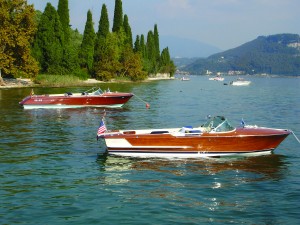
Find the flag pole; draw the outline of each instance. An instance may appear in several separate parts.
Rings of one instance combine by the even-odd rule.
[[[97,133],[97,142],[99,138],[99,136],[100,136],[107,131],[107,129],[105,124],[105,120],[106,112],[104,108],[104,113],[103,113],[99,127]]]
[[[105,109],[104,109],[102,117],[102,119],[105,119],[106,113]]]

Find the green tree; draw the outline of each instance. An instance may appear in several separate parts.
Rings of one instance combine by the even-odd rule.
[[[156,64],[156,49],[154,40],[154,36],[152,31],[149,31],[147,37],[146,49],[147,55],[147,59],[150,66],[150,68],[148,68],[148,72],[150,73],[154,73],[154,75],[157,71]]]
[[[109,31],[109,20],[108,15],[107,8],[105,4],[102,5],[100,20],[99,19],[99,24],[98,28],[97,37],[99,38],[100,36],[105,37],[108,35]]]
[[[50,3],[47,3],[44,12],[41,17],[34,43],[33,48],[33,53],[35,57],[39,62],[41,71],[46,73],[61,74],[65,72],[62,66],[63,58],[63,41],[64,39],[63,32],[57,11],[55,9]]]
[[[114,57],[117,57],[117,53],[115,50],[115,41],[111,36],[109,30],[109,20],[108,15],[107,8],[105,4],[102,5],[102,6],[97,35],[95,46],[94,59],[94,75],[96,79],[105,80],[107,81],[113,78],[115,74],[114,75],[116,67],[115,69],[113,65],[113,64],[117,66],[118,68],[117,62]]]
[[[163,49],[163,50],[161,54],[161,58],[160,56],[161,59],[160,62],[162,66],[166,65],[170,63],[170,56],[168,48],[167,48]]]
[[[147,47],[145,42],[145,38],[143,34],[140,37],[140,44],[139,49],[140,47],[139,52],[140,52],[142,61],[143,69],[145,71],[148,73],[150,73],[152,65],[151,64],[149,60],[148,61]]]
[[[71,31],[70,24],[69,10],[68,5],[68,0],[59,0],[58,5],[57,13],[58,13],[61,24],[62,29],[64,34],[63,37],[64,37],[62,46],[63,50],[63,54],[62,65],[61,65],[63,69],[62,73],[67,74],[74,73],[79,69],[78,54],[78,53],[74,47],[73,43],[70,42],[70,35]]]
[[[125,44],[130,46],[132,48],[133,43],[132,36],[132,31],[130,26],[129,24],[128,17],[125,13],[123,23],[123,28],[126,35]]]
[[[170,73],[171,76],[173,76],[176,70],[176,68],[174,62],[172,61],[170,56],[168,47],[166,48],[164,48],[161,54],[160,61],[160,72],[163,73]]]
[[[90,10],[88,10],[87,16],[87,20],[85,26],[84,35],[83,33],[83,38],[79,54],[79,57],[80,67],[86,70],[90,73],[92,70],[93,64],[94,58],[93,60],[94,54],[95,32],[94,30],[93,23],[92,14]]]
[[[141,52],[140,40],[140,36],[138,35],[137,34],[136,39],[134,45],[134,52]]]
[[[71,28],[70,35],[70,41],[74,47],[74,49],[78,52],[79,52],[83,38],[83,35],[77,30],[79,29],[72,30]]]
[[[159,35],[158,31],[157,24],[155,24],[154,29],[154,35],[153,33],[154,37],[153,35],[155,50],[155,57],[158,62],[160,58],[160,50],[159,39]]]
[[[19,77],[19,76],[32,78],[36,76],[38,72],[38,66],[36,61],[31,55],[31,43],[33,40],[34,35],[36,31],[35,14],[33,6],[27,4],[27,1],[23,0],[1,0],[0,3],[0,62],[0,67],[3,77],[8,76]]]
[[[35,10],[35,14],[34,19],[37,26],[38,26],[38,25],[40,21],[41,15],[42,17],[42,12],[39,10]]]
[[[142,54],[133,52],[133,49],[128,46],[124,49],[124,50],[121,57],[121,62],[122,66],[121,73],[121,77],[127,77],[131,79],[132,81],[136,81],[143,80],[147,77],[147,74],[144,70],[143,72],[143,67],[142,62],[141,55]]]
[[[62,69],[61,74],[68,74],[75,73],[75,75],[77,75],[76,73],[80,67],[79,65],[78,56],[78,50],[75,45],[74,45],[70,42],[67,44],[63,44],[63,52],[62,65]]]
[[[100,60],[101,54],[101,48],[104,48],[106,43],[105,40],[109,33],[109,22],[107,8],[105,4],[102,5],[100,20],[99,21],[97,36],[95,42],[94,61],[94,62],[98,62]]]
[[[147,57],[146,49],[145,38],[143,34],[142,33],[140,40],[140,50],[142,54],[143,59],[146,59]]]
[[[63,30],[65,41],[67,43],[68,43],[70,39],[70,19],[69,15],[68,0],[59,0],[58,5],[57,12],[59,16],[61,24]]]
[[[115,0],[115,6],[114,13],[113,26],[112,31],[115,32],[121,31],[120,30],[123,25],[123,16],[122,1],[120,0]]]
[[[102,39],[103,42],[97,53],[97,61],[94,61],[94,65],[95,75],[96,79],[108,81],[114,78],[118,74],[119,74],[121,69],[121,65],[119,61],[120,55],[120,50],[118,44],[119,43],[117,34],[115,33],[109,33],[106,38]]]

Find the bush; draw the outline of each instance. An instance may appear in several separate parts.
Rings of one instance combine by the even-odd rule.
[[[52,86],[56,87],[67,86],[74,86],[82,84],[82,82],[77,76],[71,75],[52,75],[40,74],[35,78],[34,82],[43,86]]]

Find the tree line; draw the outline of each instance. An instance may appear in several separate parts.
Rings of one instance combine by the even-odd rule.
[[[159,34],[157,24],[154,25],[154,29],[149,31],[146,37],[142,34],[136,36],[135,40],[133,40],[131,28],[127,14],[123,15],[122,0],[115,0],[115,4],[113,22],[111,31],[108,16],[108,11],[105,4],[102,5],[100,18],[97,31],[94,30],[93,16],[90,10],[87,13],[87,19],[85,25],[84,33],[80,34],[77,29],[73,30],[70,25],[69,8],[68,0],[59,0],[57,10],[48,2],[43,12],[35,11],[33,5],[28,5],[26,0],[5,0],[0,2],[0,33],[1,37],[0,42],[0,67],[3,76],[36,78],[37,73],[62,75],[69,74],[73,74],[83,79],[94,78],[106,81],[117,78],[124,78],[136,81],[146,79],[150,74],[165,73],[169,73],[173,75],[175,71],[175,66],[170,57],[169,48],[164,48],[160,53],[159,38]]]

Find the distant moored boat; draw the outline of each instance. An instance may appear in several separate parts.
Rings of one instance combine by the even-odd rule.
[[[242,78],[237,78],[237,80],[235,81],[231,81],[230,84],[236,86],[246,86],[251,84],[251,81],[245,80]]]

